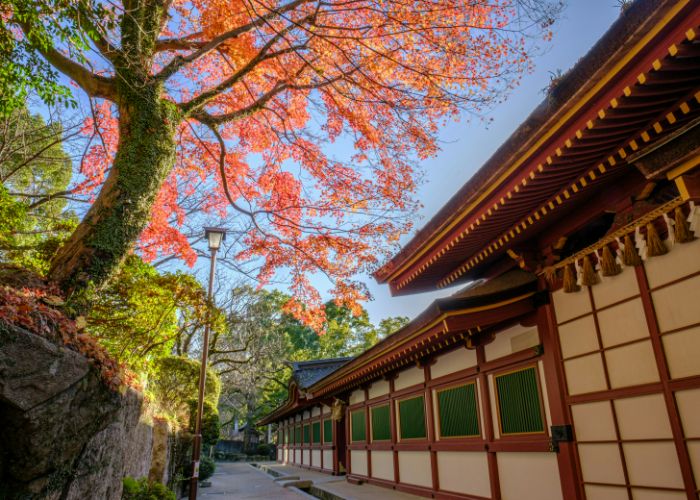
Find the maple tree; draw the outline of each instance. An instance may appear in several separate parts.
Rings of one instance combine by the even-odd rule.
[[[462,110],[477,111],[501,98],[529,65],[531,51],[547,32],[561,5],[551,0],[112,0],[69,0],[47,3],[10,0],[0,11],[2,46],[18,60],[40,60],[48,66],[17,74],[39,89],[55,88],[57,70],[88,96],[92,112],[83,129],[90,141],[74,192],[94,194],[94,202],[73,234],[54,256],[48,276],[76,294],[89,284],[102,285],[136,244],[146,260],[175,255],[192,265],[197,255],[184,230],[194,211],[226,219],[235,233],[233,252],[236,261],[258,261],[257,278],[264,283],[281,270],[289,274],[294,298],[286,309],[319,329],[323,321],[321,298],[308,281],[310,273],[322,272],[333,282],[337,304],[359,312],[357,303],[367,292],[352,276],[375,265],[410,227],[415,208],[416,162],[437,153],[436,131],[446,120],[457,118]],[[350,143],[355,151],[351,158],[334,158],[325,143]]]

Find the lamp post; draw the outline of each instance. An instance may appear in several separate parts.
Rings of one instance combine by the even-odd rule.
[[[192,476],[190,481],[189,500],[197,500],[197,492],[202,438],[201,433],[207,363],[208,357],[210,328],[209,321],[210,320],[209,309],[207,309],[205,327],[203,340],[199,384],[198,403],[196,415],[195,432],[193,444],[192,461]],[[208,300],[211,304],[216,261],[216,255],[219,248],[226,235],[225,229],[212,227],[205,227],[205,233],[211,254],[210,265],[210,271],[208,287]]]

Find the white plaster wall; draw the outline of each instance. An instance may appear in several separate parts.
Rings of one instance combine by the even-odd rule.
[[[369,399],[371,399],[388,394],[389,393],[390,385],[387,380],[377,380],[372,383],[368,390]]]
[[[368,472],[367,463],[367,451],[363,450],[350,450],[350,463],[351,473],[355,475],[367,476]]]
[[[365,400],[365,393],[363,389],[359,389],[354,391],[350,394],[349,401],[350,405],[362,402]]]
[[[334,469],[333,468],[333,451],[331,450],[322,450],[323,458],[323,469],[330,470]]]
[[[620,433],[622,440],[653,439],[673,439],[668,413],[663,395],[660,393],[654,394],[613,400]]]
[[[688,497],[682,492],[663,490],[659,489],[659,490],[636,488],[632,488],[632,495],[634,500],[684,500]]]
[[[394,474],[393,451],[371,451],[372,473],[372,477],[385,480],[394,481]]]
[[[629,500],[629,496],[625,487],[594,485],[584,485],[587,500]]]
[[[437,452],[438,480],[441,490],[446,491],[485,497],[491,497],[490,476],[488,466],[487,454],[483,452],[463,452]]]
[[[321,411],[320,407],[313,407],[311,411],[311,416],[314,417],[319,416],[321,415]]]
[[[570,293],[564,293],[563,289],[558,290],[552,294],[557,322],[560,323],[587,313],[592,311],[590,300],[587,291],[584,289],[578,292]]]
[[[700,415],[700,388],[681,391],[675,393],[676,400],[680,415],[685,437],[696,438],[700,438],[700,418],[697,417]]]
[[[611,388],[618,388],[655,382],[659,381],[659,375],[653,350],[650,340],[614,348],[605,351],[605,356]]]
[[[438,357],[436,363],[430,367],[431,373],[431,378],[434,379],[459,371],[475,366],[477,363],[475,350],[469,350],[462,347],[445,354]]]
[[[623,272],[615,276],[609,277],[600,276],[600,283],[591,288],[596,306],[600,308],[619,301],[639,294],[639,290],[636,275],[633,269],[623,268]]]
[[[698,307],[698,290],[700,290],[700,275],[673,284],[652,292],[652,295],[660,330],[664,332],[700,323],[700,307]],[[698,258],[700,262],[700,255]]]
[[[674,443],[670,441],[664,442],[636,442],[622,443],[628,473],[631,484],[642,486],[657,487],[684,488],[678,457]]]
[[[500,358],[538,345],[540,342],[536,327],[526,327],[518,325],[496,333],[494,341],[486,345],[484,349],[486,360],[488,361]]]
[[[395,390],[398,390],[418,384],[425,382],[424,369],[416,366],[400,372],[398,376],[394,382],[394,386]]]
[[[567,358],[591,352],[599,349],[599,344],[596,332],[594,318],[592,314],[564,324],[558,327],[561,349],[563,358]]]
[[[700,375],[700,327],[696,327],[665,335],[662,338],[664,349],[669,367],[670,374],[672,378],[681,378]]]
[[[314,467],[321,467],[321,450],[311,450],[311,465]]]
[[[578,450],[584,482],[616,484],[625,485],[624,473],[619,448],[617,444],[613,443],[595,443],[591,444],[578,444]]]
[[[599,441],[616,440],[615,422],[613,417],[611,403],[607,401],[596,402],[571,405],[572,416],[577,440],[582,441]]]
[[[604,371],[602,358],[600,353],[595,353],[590,355],[569,360],[564,362],[565,371],[568,389],[570,395],[574,395],[599,391],[607,389],[607,385]]]
[[[497,454],[497,459],[501,491],[503,500],[563,500],[556,454],[552,453],[541,453],[529,452],[518,453],[505,452]]]
[[[302,463],[305,465],[310,465],[310,450],[302,450]]]
[[[640,298],[636,298],[608,308],[598,313],[598,320],[603,346],[606,348],[634,340],[649,337],[649,332],[642,303]]]
[[[430,458],[430,452],[426,451],[402,451],[398,452],[399,472],[400,483],[403,483],[432,488],[432,472]]]
[[[644,265],[649,283],[652,288],[686,276],[695,272],[700,271],[700,260],[698,256],[700,253],[700,239],[695,240],[684,244],[678,244],[674,245],[670,252],[664,255],[651,258],[644,262]]]
[[[294,450],[294,463],[297,464],[301,464],[301,450]]]

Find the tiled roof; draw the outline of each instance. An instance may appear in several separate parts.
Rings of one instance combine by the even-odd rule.
[[[296,382],[300,389],[304,389],[309,387],[335,371],[353,358],[348,357],[342,358],[334,358],[291,363],[293,372],[292,377]]]

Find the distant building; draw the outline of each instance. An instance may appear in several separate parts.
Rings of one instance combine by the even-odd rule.
[[[262,421],[276,423],[281,437],[277,460],[346,474],[349,481],[368,482],[428,497],[458,499],[697,499],[700,481],[700,229],[700,1],[639,0],[632,4],[586,56],[552,86],[546,99],[441,211],[375,276],[396,295],[429,291],[464,282],[466,288],[435,302],[401,330],[321,378],[291,392],[289,402]],[[327,424],[332,430],[332,443],[316,439]]]

